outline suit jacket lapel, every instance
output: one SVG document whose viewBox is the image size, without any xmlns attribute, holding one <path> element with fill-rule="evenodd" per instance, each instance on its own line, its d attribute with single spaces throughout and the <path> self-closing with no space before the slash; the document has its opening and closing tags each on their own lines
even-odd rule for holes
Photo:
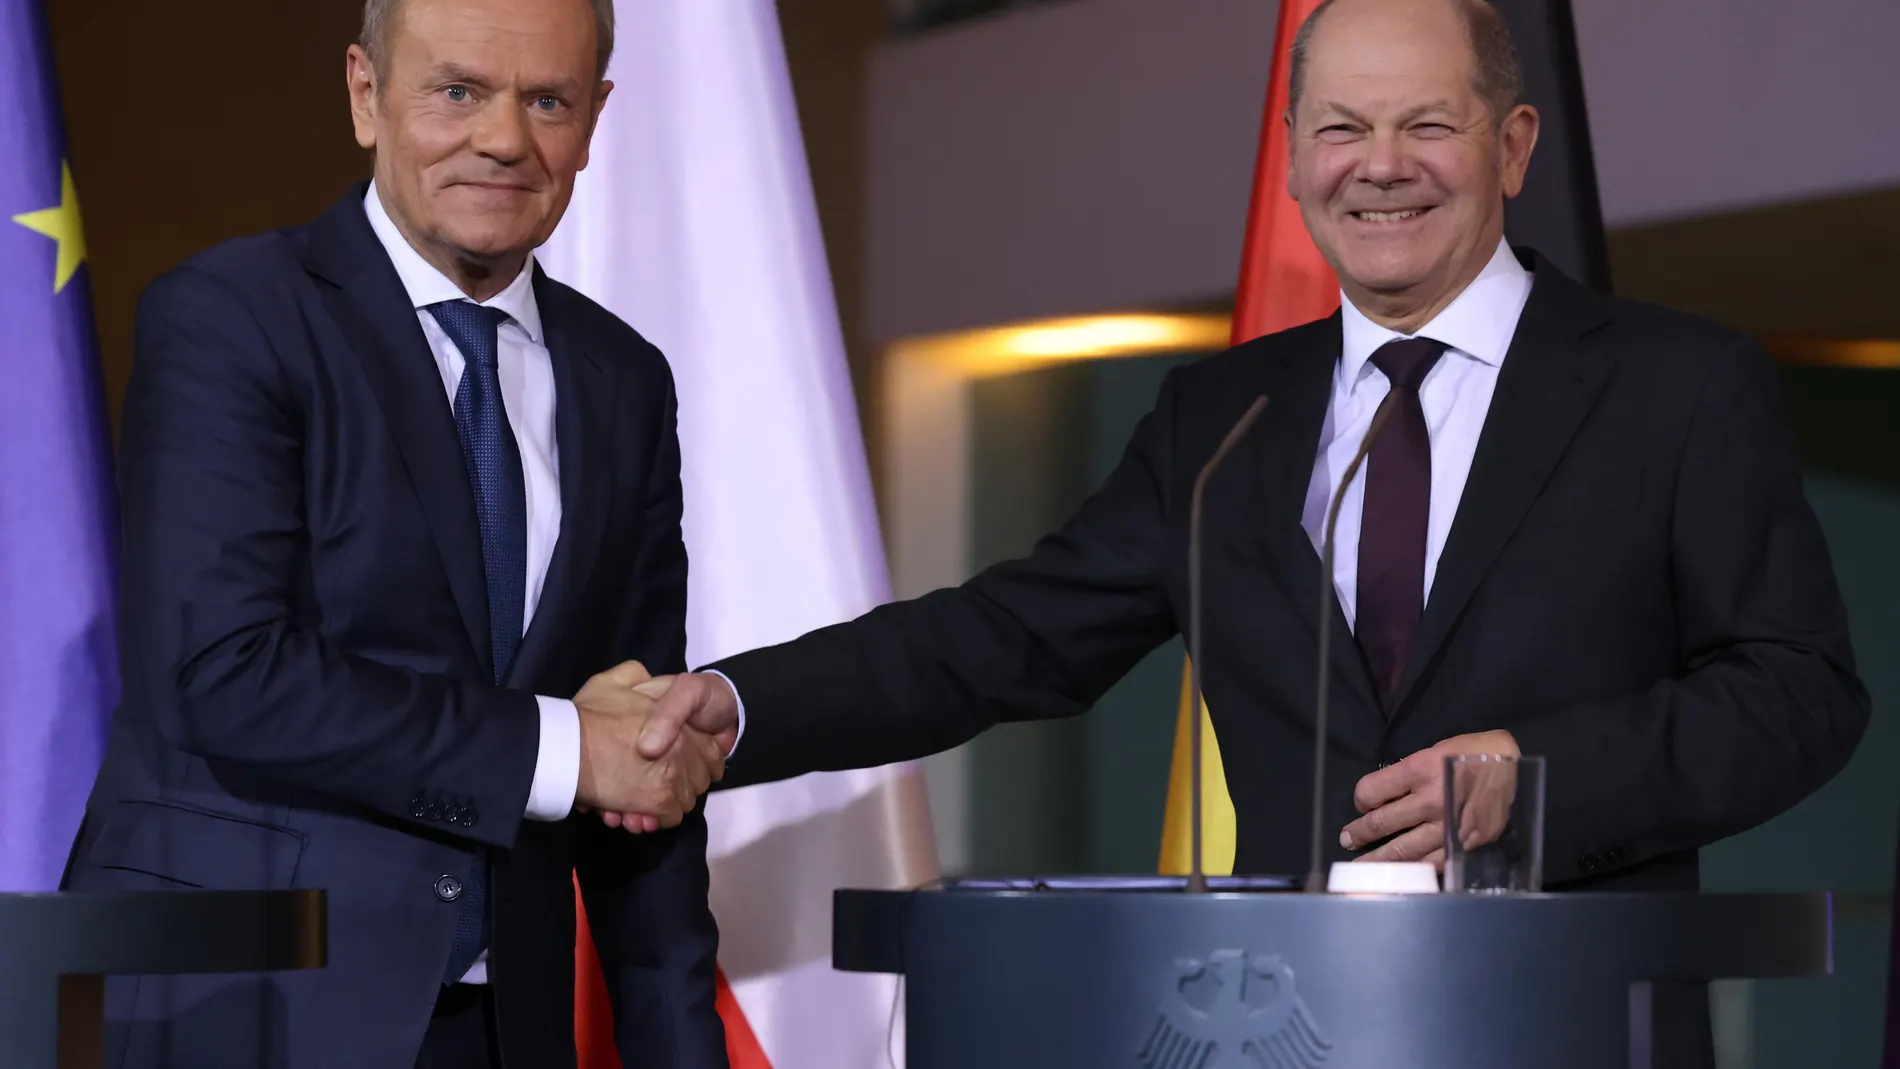
<svg viewBox="0 0 1900 1069">
<path fill-rule="evenodd" d="M 1536 265 L 1533 289 L 1504 362 L 1455 518 L 1440 559 L 1401 683 L 1398 709 L 1402 711 L 1429 664 L 1436 657 L 1489 568 L 1547 482 L 1591 408 L 1613 366 L 1609 358 L 1586 350 L 1581 338 L 1607 320 L 1602 300 L 1540 260 Z"/>
<path fill-rule="evenodd" d="M 487 603 L 479 532 L 470 485 L 443 380 L 400 279 L 361 208 L 366 185 L 359 185 L 311 227 L 307 267 L 333 286 L 324 290 L 324 299 L 362 365 L 414 487 L 445 568 L 453 595 L 478 661 L 492 672 Z"/>
<path fill-rule="evenodd" d="M 561 633 L 583 597 L 609 515 L 611 479 L 609 446 L 615 391 L 613 366 L 599 357 L 571 327 L 577 318 L 566 311 L 562 295 L 536 266 L 534 278 L 537 303 L 540 307 L 555 380 L 556 402 L 556 436 L 562 508 L 560 530 L 537 608 L 510 673 L 510 680 L 539 680 L 560 647 Z"/>
<path fill-rule="evenodd" d="M 1312 478 L 1342 343 L 1339 314 L 1315 326 L 1301 347 L 1278 356 L 1267 388 L 1271 406 L 1252 440 L 1253 482 L 1261 496 L 1260 518 L 1269 569 L 1302 624 L 1317 643 L 1321 597 L 1327 601 L 1334 685 L 1358 697 L 1365 708 L 1378 710 L 1379 703 L 1361 653 L 1340 609 L 1335 586 L 1321 574 L 1321 560 L 1302 524 L 1304 501 Z"/>
</svg>

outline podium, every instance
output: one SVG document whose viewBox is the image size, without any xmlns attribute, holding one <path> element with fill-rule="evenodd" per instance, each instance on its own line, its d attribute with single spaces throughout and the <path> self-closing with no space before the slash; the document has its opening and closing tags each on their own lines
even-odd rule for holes
<svg viewBox="0 0 1900 1069">
<path fill-rule="evenodd" d="M 1818 976 L 1831 971 L 1831 899 L 1825 894 L 1306 895 L 1294 892 L 1185 894 L 1178 891 L 968 889 L 952 886 L 912 892 L 838 891 L 834 899 L 833 965 L 840 970 L 902 974 L 909 1069 L 1520 1069 L 1664 1069 L 1652 1046 L 1651 1005 L 1667 987 L 1717 979 Z"/>
<path fill-rule="evenodd" d="M 325 899 L 322 891 L 160 891 L 116 893 L 0 894 L 0 1065 L 13 1069 L 96 1069 L 100 1065 L 104 976 L 238 972 L 319 968 L 326 963 Z"/>
</svg>

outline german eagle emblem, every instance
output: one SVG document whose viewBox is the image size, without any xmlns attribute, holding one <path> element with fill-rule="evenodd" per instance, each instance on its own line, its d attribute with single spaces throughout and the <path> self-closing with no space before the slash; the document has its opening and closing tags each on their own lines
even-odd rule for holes
<svg viewBox="0 0 1900 1069">
<path fill-rule="evenodd" d="M 1177 959 L 1157 1018 L 1138 1056 L 1141 1069 L 1319 1069 L 1332 1051 L 1295 989 L 1293 971 L 1281 957 L 1249 954 L 1235 949 L 1212 952 L 1206 959 Z"/>
</svg>

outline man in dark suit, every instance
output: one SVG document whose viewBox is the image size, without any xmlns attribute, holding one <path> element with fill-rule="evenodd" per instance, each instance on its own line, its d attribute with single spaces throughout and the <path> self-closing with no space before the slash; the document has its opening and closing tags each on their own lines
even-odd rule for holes
<svg viewBox="0 0 1900 1069">
<path fill-rule="evenodd" d="M 357 137 L 375 152 L 375 176 L 311 225 L 229 243 L 196 257 L 150 287 L 140 311 L 122 446 L 125 695 L 65 880 L 71 890 L 323 888 L 328 892 L 328 967 L 275 975 L 115 979 L 108 992 L 109 1066 L 445 1068 L 572 1065 L 576 871 L 612 997 L 619 1048 L 642 1069 L 724 1069 L 724 1035 L 713 1004 L 716 930 L 708 908 L 704 818 L 690 814 L 732 741 L 696 736 L 660 761 L 639 757 L 632 742 L 652 703 L 630 689 L 646 669 L 683 670 L 686 573 L 673 385 L 663 356 L 614 316 L 538 271 L 531 254 L 561 218 L 605 97 L 613 14 L 609 0 L 371 0 L 347 70 Z M 643 811 L 642 838 L 611 830 L 576 807 Z"/>
<path fill-rule="evenodd" d="M 1751 340 L 1690 317 L 1586 291 L 1535 255 L 1503 244 L 1503 201 L 1519 191 L 1538 131 L 1501 18 L 1476 0 L 1339 0 L 1319 8 L 1294 47 L 1289 188 L 1344 290 L 1340 315 L 1248 343 L 1169 376 L 1117 468 L 1070 522 L 1020 559 L 948 589 L 645 689 L 665 695 L 642 748 L 662 753 L 673 722 L 728 730 L 744 700 L 749 732 L 729 783 L 912 758 L 957 745 L 997 721 L 1077 715 L 1186 620 L 1188 504 L 1196 474 L 1256 396 L 1272 399 L 1264 419 L 1206 488 L 1204 684 L 1237 816 L 1237 871 L 1305 872 L 1317 610 L 1329 582 L 1336 601 L 1326 817 L 1341 834 L 1333 859 L 1432 860 L 1443 846 L 1443 756 L 1455 752 L 1530 753 L 1547 758 L 1546 880 L 1561 887 L 1695 889 L 1698 848 L 1779 814 L 1831 777 L 1847 760 L 1869 717 L 1824 539 L 1806 502 L 1770 359 Z M 1343 508 L 1334 575 L 1322 576 L 1317 551 L 1327 506 L 1381 402 L 1395 406 Z"/>
</svg>

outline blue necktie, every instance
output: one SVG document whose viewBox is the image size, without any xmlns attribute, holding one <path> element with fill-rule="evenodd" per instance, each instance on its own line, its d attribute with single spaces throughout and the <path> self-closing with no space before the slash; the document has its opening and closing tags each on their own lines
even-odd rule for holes
<svg viewBox="0 0 1900 1069">
<path fill-rule="evenodd" d="M 526 512 L 525 483 L 520 454 L 507 417 L 498 379 L 498 329 L 509 316 L 501 310 L 459 300 L 429 305 L 428 310 L 465 358 L 465 369 L 455 393 L 453 413 L 477 514 L 486 587 L 494 681 L 505 681 L 523 631 L 526 584 Z M 457 982 L 487 945 L 486 864 L 485 856 L 465 883 L 445 983 Z"/>
</svg>

